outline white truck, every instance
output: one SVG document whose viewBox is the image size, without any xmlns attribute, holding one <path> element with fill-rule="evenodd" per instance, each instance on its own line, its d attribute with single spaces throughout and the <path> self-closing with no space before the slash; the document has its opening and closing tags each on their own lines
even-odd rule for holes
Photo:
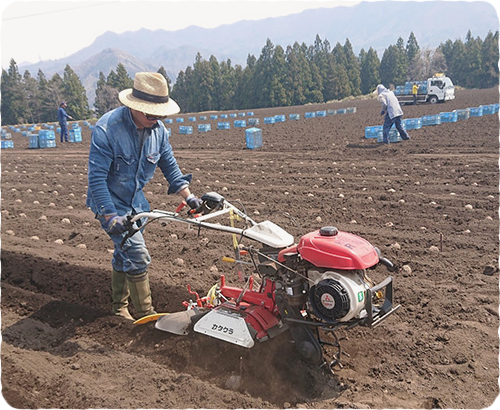
<svg viewBox="0 0 500 410">
<path fill-rule="evenodd" d="M 447 77 L 442 73 L 437 73 L 432 77 L 423 81 L 407 81 L 404 86 L 397 86 L 394 92 L 396 96 L 401 104 L 414 104 L 414 97 L 412 92 L 412 88 L 415 82 L 419 86 L 416 101 L 418 103 L 424 103 L 428 102 L 432 104 L 440 102 L 444 102 L 455 98 L 453 81 L 448 77 Z"/>
</svg>

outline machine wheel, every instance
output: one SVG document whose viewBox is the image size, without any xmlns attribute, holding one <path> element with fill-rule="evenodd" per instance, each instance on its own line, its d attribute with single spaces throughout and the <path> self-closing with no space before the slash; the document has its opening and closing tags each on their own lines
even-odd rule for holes
<svg viewBox="0 0 500 410">
<path fill-rule="evenodd" d="M 438 103 L 439 100 L 438 100 L 437 96 L 433 95 L 429 97 L 428 101 L 432 104 L 434 104 Z"/>
</svg>

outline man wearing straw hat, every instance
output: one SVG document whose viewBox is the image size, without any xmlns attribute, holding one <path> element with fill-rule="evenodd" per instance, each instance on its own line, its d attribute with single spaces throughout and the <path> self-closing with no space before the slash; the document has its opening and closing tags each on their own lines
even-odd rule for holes
<svg viewBox="0 0 500 410">
<path fill-rule="evenodd" d="M 156 313 L 153 307 L 147 269 L 151 260 L 141 231 L 128 239 L 122 248 L 121 243 L 126 231 L 127 216 L 151 210 L 142 188 L 151 180 L 158 165 L 169 184 L 167 194 L 179 194 L 193 210 L 202 202 L 190 192 L 189 187 L 192 178 L 191 174 L 183 175 L 174 157 L 165 126 L 161 120 L 172 114 L 178 113 L 180 109 L 176 102 L 169 97 L 167 81 L 160 73 L 139 72 L 135 76 L 133 88 L 124 90 L 119 93 L 119 100 L 124 105 L 105 114 L 96 123 L 92 134 L 88 165 L 88 191 L 86 205 L 94 212 L 102 227 L 114 242 L 114 250 L 112 262 L 112 314 L 133 320 L 128 308 L 128 300 L 130 296 L 137 316 L 141 317 Z"/>
</svg>

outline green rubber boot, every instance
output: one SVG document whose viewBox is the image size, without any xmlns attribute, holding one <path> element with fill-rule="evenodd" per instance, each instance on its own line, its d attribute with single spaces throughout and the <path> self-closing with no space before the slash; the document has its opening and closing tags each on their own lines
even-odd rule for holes
<svg viewBox="0 0 500 410">
<path fill-rule="evenodd" d="M 138 275 L 134 275 L 126 274 L 131 299 L 137 315 L 140 318 L 149 315 L 156 314 L 156 313 L 152 305 L 152 300 L 150 287 L 148 274 L 147 271 Z"/>
<path fill-rule="evenodd" d="M 127 280 L 126 279 L 126 274 L 123 272 L 117 271 L 113 268 L 112 275 L 112 314 L 116 316 L 120 316 L 126 319 L 131 320 L 135 320 L 130 314 L 128 308 L 128 299 L 130 294 Z"/>
</svg>

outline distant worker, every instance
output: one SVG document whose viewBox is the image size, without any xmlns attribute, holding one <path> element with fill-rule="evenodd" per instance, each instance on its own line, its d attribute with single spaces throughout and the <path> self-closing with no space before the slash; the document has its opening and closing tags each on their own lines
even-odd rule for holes
<svg viewBox="0 0 500 410">
<path fill-rule="evenodd" d="M 66 102 L 61 102 L 57 113 L 59 125 L 60 125 L 60 137 L 61 143 L 64 142 L 68 142 L 68 133 L 69 135 L 68 128 L 67 119 L 74 119 L 66 113 L 65 109 L 67 105 Z"/>
<path fill-rule="evenodd" d="M 419 87 L 415 82 L 412 87 L 413 101 L 413 105 L 416 105 L 417 103 L 417 96 Z"/>
<path fill-rule="evenodd" d="M 394 124 L 403 140 L 409 140 L 410 138 L 407 132 L 402 125 L 402 118 L 403 112 L 397 98 L 394 93 L 381 84 L 377 86 L 376 92 L 378 95 L 378 100 L 382 105 L 381 115 L 385 115 L 383 127 L 383 144 L 389 144 L 389 131 Z"/>
</svg>

